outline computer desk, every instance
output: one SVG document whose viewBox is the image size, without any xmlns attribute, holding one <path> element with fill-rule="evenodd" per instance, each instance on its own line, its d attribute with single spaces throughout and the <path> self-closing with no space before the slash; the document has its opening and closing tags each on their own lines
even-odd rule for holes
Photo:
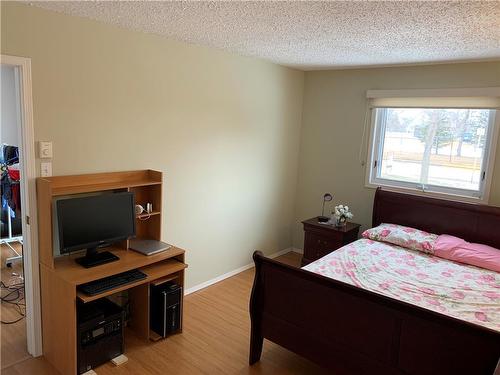
<svg viewBox="0 0 500 375">
<path fill-rule="evenodd" d="M 54 257 L 53 224 L 53 211 L 54 201 L 57 197 L 92 192 L 110 191 L 119 192 L 125 191 L 134 192 L 136 204 L 152 203 L 154 211 L 149 216 L 138 215 L 136 221 L 136 234 L 138 238 L 161 240 L 163 176 L 161 172 L 152 170 L 133 171 L 41 178 L 37 178 L 38 242 L 40 263 L 43 355 L 62 375 L 74 375 L 77 371 L 77 300 L 86 303 L 123 291 L 128 291 L 130 311 L 129 326 L 133 333 L 144 340 L 145 344 L 161 338 L 150 330 L 149 317 L 149 286 L 172 280 L 184 288 L 185 250 L 176 247 L 172 247 L 163 252 L 148 256 L 129 250 L 129 241 L 124 241 L 111 248 L 106 249 L 119 256 L 119 260 L 87 269 L 73 261 L 78 255 Z M 147 275 L 145 279 L 93 296 L 88 296 L 76 290 L 79 285 L 133 269 L 139 269 Z M 181 301 L 181 330 L 182 328 L 182 299 Z"/>
<path fill-rule="evenodd" d="M 159 336 L 150 331 L 149 316 L 149 285 L 172 280 L 184 287 L 184 270 L 187 266 L 184 262 L 185 250 L 173 247 L 163 252 L 148 257 L 130 250 L 118 249 L 108 249 L 120 258 L 116 261 L 88 269 L 82 267 L 74 261 L 74 256 L 63 257 L 55 260 L 57 266 L 53 269 L 41 265 L 42 297 L 43 351 L 46 359 L 63 374 L 75 375 L 77 366 L 77 327 L 76 306 L 77 300 L 87 303 L 125 290 L 129 293 L 130 319 L 128 326 L 137 336 L 147 340 L 156 340 Z M 92 296 L 88 296 L 77 290 L 78 285 L 137 268 L 145 273 L 147 278 Z"/>
</svg>

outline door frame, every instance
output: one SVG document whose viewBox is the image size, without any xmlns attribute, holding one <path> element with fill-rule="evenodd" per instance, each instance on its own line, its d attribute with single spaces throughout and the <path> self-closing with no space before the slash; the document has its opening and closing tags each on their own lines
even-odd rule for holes
<svg viewBox="0 0 500 375">
<path fill-rule="evenodd" d="M 23 255 L 25 290 L 27 346 L 28 353 L 35 357 L 42 355 L 42 334 L 40 292 L 37 211 L 36 188 L 36 169 L 33 112 L 31 66 L 31 59 L 29 58 L 1 54 L 0 64 L 16 67 L 16 81 L 19 86 L 19 96 L 21 100 L 20 113 L 21 117 L 19 133 L 21 142 L 20 146 L 21 192 L 21 202 L 23 218 L 22 222 L 23 238 Z"/>
</svg>

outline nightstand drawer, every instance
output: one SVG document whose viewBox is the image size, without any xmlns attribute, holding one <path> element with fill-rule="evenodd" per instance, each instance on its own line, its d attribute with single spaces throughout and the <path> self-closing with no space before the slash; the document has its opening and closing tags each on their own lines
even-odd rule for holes
<svg viewBox="0 0 500 375">
<path fill-rule="evenodd" d="M 321 235 L 315 232 L 306 232 L 305 236 L 304 257 L 310 259 L 316 259 L 320 258 L 329 253 L 341 247 L 342 243 L 341 239 L 332 238 L 327 236 Z"/>
<path fill-rule="evenodd" d="M 305 233 L 308 233 L 316 235 L 322 237 L 334 238 L 340 240 L 338 241 L 342 241 L 343 235 L 343 233 L 338 231 L 333 231 L 331 230 L 332 226 L 328 225 L 323 225 L 323 227 L 319 227 L 319 228 L 314 226 L 304 225 L 304 229 Z"/>
<path fill-rule="evenodd" d="M 304 254 L 302 262 L 302 266 L 316 260 L 324 256 L 357 239 L 359 229 L 360 225 L 358 224 L 349 222 L 345 227 L 338 228 L 331 225 L 319 224 L 316 217 L 303 222 L 305 235 L 304 244 Z"/>
<path fill-rule="evenodd" d="M 320 258 L 338 249 L 343 246 L 341 239 L 338 239 L 324 238 L 319 240 L 323 241 L 322 242 L 322 246 L 318 254 L 318 258 Z"/>
</svg>

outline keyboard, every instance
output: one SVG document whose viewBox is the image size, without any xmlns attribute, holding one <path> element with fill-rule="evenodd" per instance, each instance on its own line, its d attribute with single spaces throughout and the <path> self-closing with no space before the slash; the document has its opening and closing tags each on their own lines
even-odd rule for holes
<svg viewBox="0 0 500 375">
<path fill-rule="evenodd" d="M 146 278 L 148 276 L 139 270 L 135 269 L 135 270 L 128 271 L 118 274 L 83 284 L 78 286 L 78 289 L 87 295 L 91 296 L 99 294 L 116 288 L 120 286 L 132 283 Z"/>
</svg>

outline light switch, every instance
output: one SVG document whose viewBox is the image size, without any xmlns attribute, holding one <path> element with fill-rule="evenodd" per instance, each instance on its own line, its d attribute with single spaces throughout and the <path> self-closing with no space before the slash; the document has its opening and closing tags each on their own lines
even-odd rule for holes
<svg viewBox="0 0 500 375">
<path fill-rule="evenodd" d="M 51 177 L 52 175 L 52 163 L 50 162 L 43 162 L 40 164 L 41 172 L 41 177 Z"/>
<path fill-rule="evenodd" d="M 51 158 L 53 157 L 52 146 L 52 142 L 42 141 L 40 141 L 39 144 L 39 157 L 43 159 L 44 158 Z"/>
</svg>

